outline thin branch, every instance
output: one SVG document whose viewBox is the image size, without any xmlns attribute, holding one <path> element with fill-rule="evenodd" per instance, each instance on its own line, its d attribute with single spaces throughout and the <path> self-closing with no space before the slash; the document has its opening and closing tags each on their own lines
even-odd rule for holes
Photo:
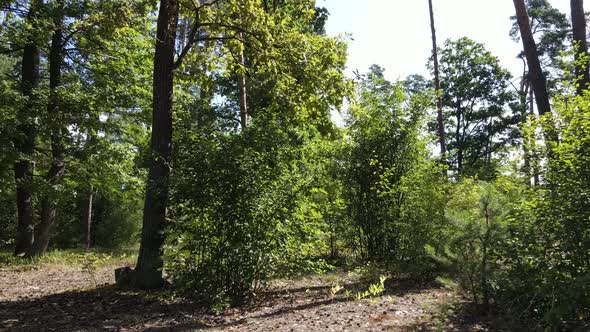
<svg viewBox="0 0 590 332">
<path fill-rule="evenodd" d="M 67 45 L 70 40 L 72 39 L 75 34 L 82 31 L 85 27 L 81 27 L 79 28 L 74 30 L 70 33 L 64 38 L 63 43 L 65 45 Z M 95 24 L 93 24 L 89 27 L 95 26 Z"/>
<path fill-rule="evenodd" d="M 174 63 L 173 65 L 173 69 L 175 69 L 179 67 L 186 56 L 192 47 L 195 41 L 196 41 L 195 38 L 200 28 L 199 21 L 199 12 L 197 9 L 195 12 L 195 22 L 189 33 L 188 39 L 177 59 Z"/>
<path fill-rule="evenodd" d="M 173 68 L 175 69 L 179 67 L 186 56 L 191 49 L 195 42 L 198 42 L 197 34 L 200 29 L 204 24 L 199 23 L 199 18 L 200 10 L 206 7 L 212 6 L 223 0 L 214 0 L 210 2 L 206 2 L 198 6 L 194 0 L 192 2 L 194 9 L 195 22 L 189 33 L 189 37 L 188 38 L 187 43 L 183 48 L 177 59 L 174 63 Z"/>
</svg>

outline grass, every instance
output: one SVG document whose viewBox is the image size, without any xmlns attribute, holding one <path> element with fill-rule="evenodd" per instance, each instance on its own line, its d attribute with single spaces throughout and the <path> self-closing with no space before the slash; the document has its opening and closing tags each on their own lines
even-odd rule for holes
<svg viewBox="0 0 590 332">
<path fill-rule="evenodd" d="M 44 266 L 48 267 L 57 266 L 86 266 L 91 265 L 98 268 L 103 266 L 119 264 L 128 264 L 132 265 L 136 261 L 138 249 L 114 249 L 94 248 L 90 250 L 80 249 L 54 250 L 48 251 L 46 254 L 40 257 L 27 258 L 15 257 L 12 252 L 4 251 L 0 252 L 0 269 L 11 267 L 33 267 Z"/>
</svg>

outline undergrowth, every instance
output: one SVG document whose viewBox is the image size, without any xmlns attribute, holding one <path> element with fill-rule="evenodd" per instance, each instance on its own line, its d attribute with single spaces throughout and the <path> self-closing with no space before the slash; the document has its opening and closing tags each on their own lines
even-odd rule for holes
<svg viewBox="0 0 590 332">
<path fill-rule="evenodd" d="M 137 257 L 137 250 L 133 249 L 103 249 L 97 248 L 89 251 L 82 249 L 78 249 L 58 250 L 48 251 L 46 255 L 39 257 L 26 258 L 20 257 L 15 257 L 12 252 L 4 251 L 0 253 L 0 269 L 14 267 L 32 267 L 45 266 L 49 267 L 62 266 L 78 266 L 84 271 L 93 271 L 97 268 L 108 265 L 125 264 L 133 264 Z"/>
</svg>

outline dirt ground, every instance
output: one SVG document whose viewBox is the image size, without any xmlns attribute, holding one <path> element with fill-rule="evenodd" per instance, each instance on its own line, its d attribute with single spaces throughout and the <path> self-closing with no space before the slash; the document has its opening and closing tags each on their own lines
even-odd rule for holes
<svg viewBox="0 0 590 332">
<path fill-rule="evenodd" d="M 345 273 L 337 273 L 276 282 L 273 286 L 258 295 L 252 303 L 238 308 L 227 309 L 220 315 L 209 314 L 193 302 L 159 294 L 142 293 L 117 289 L 114 284 L 114 266 L 108 265 L 100 268 L 91 274 L 75 267 L 61 266 L 35 266 L 15 267 L 0 269 L 0 331 L 432 331 L 489 331 L 486 325 L 471 318 L 478 316 L 469 314 L 469 304 L 465 299 L 435 283 L 416 283 L 402 277 L 389 278 L 385 292 L 377 297 L 356 300 L 356 292 L 367 288 L 371 281 Z M 345 287 L 337 292 L 333 286 L 338 282 Z"/>
</svg>

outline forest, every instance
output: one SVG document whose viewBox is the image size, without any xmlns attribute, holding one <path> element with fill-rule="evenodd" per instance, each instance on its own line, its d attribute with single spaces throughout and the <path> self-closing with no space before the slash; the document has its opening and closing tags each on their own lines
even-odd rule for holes
<svg viewBox="0 0 590 332">
<path fill-rule="evenodd" d="M 0 4 L 0 330 L 13 331 L 276 331 L 590 331 L 590 85 L 587 15 L 582 0 L 570 0 L 571 12 L 561 12 L 547 0 L 514 0 L 512 24 L 500 32 L 522 49 L 514 57 L 522 60 L 522 75 L 515 77 L 483 43 L 466 37 L 437 41 L 435 6 L 445 6 L 444 1 L 427 0 L 430 11 L 422 15 L 431 32 L 432 52 L 423 56 L 430 75 L 387 80 L 384 67 L 374 64 L 364 72 L 346 73 L 348 36 L 329 36 L 325 29 L 331 13 L 316 0 L 5 0 Z"/>
</svg>

